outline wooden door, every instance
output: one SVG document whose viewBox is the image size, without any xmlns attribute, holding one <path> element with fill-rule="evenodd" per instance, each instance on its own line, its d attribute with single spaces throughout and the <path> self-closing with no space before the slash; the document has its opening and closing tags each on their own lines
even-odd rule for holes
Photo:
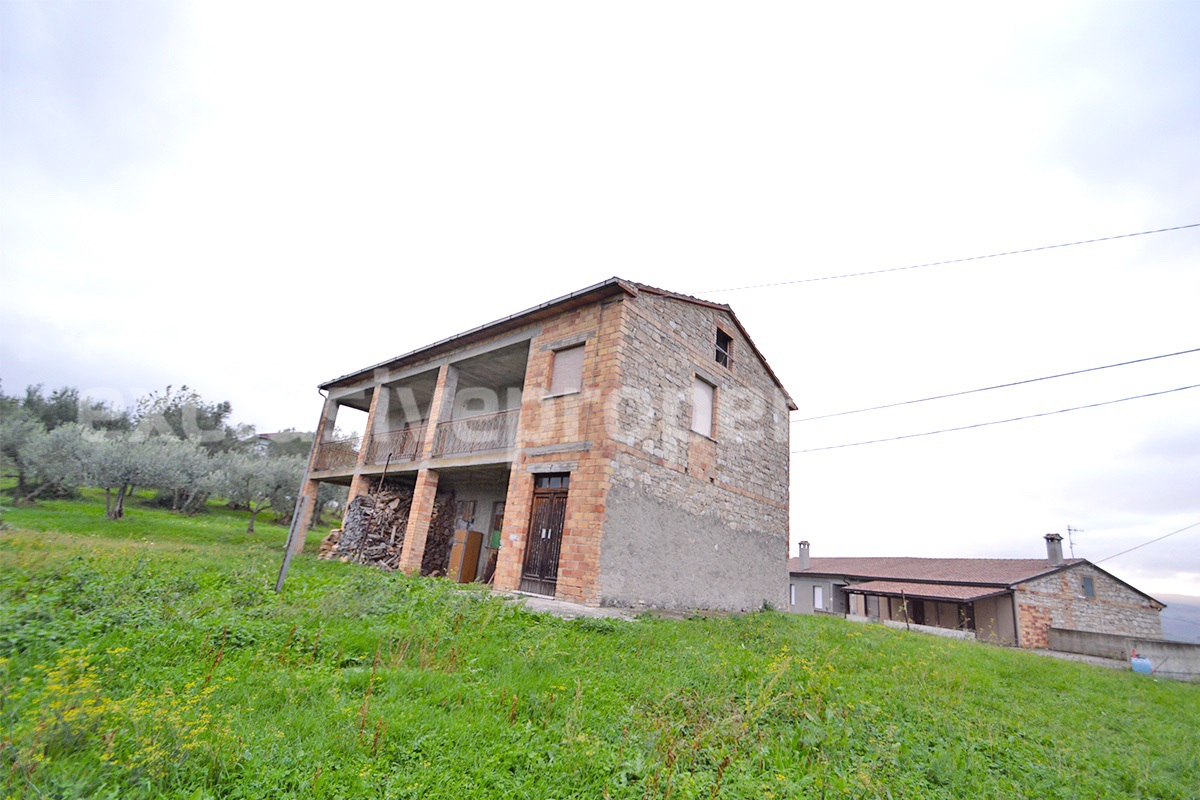
<svg viewBox="0 0 1200 800">
<path fill-rule="evenodd" d="M 556 590 L 557 572 L 562 536 L 564 528 L 569 476 L 561 475 L 536 476 L 522 575 L 520 586 L 521 591 L 553 596 Z"/>
</svg>

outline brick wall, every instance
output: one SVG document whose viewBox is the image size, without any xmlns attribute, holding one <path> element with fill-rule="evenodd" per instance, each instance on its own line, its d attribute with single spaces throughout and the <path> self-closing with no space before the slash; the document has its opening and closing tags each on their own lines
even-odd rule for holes
<svg viewBox="0 0 1200 800">
<path fill-rule="evenodd" d="M 1020 627 L 1020 643 L 1022 647 L 1034 649 L 1047 649 L 1049 645 L 1049 630 L 1052 626 L 1053 617 L 1050 608 L 1043 604 L 1026 604 L 1018 603 L 1018 623 Z"/>
<path fill-rule="evenodd" d="M 1114 579 L 1102 570 L 1085 563 L 1018 586 L 1016 591 L 1021 646 L 1033 648 L 1049 648 L 1049 628 L 1056 628 L 1152 638 L 1162 638 L 1162 627 L 1159 610 L 1149 599 Z M 1081 582 L 1085 576 L 1093 579 L 1095 598 L 1085 598 Z"/>
<path fill-rule="evenodd" d="M 606 301 L 564 314 L 544 324 L 531 342 L 517 436 L 520 454 L 511 471 L 501 551 L 494 585 L 504 591 L 519 587 L 536 473 L 571 473 L 560 555 L 556 597 L 596 606 L 601 601 L 599 581 L 601 534 L 606 516 L 606 500 L 611 476 L 609 428 L 613 420 L 612 399 L 620 380 L 617 362 L 621 336 L 621 302 Z M 548 397 L 555 350 L 581 343 L 585 346 L 581 392 Z"/>
</svg>

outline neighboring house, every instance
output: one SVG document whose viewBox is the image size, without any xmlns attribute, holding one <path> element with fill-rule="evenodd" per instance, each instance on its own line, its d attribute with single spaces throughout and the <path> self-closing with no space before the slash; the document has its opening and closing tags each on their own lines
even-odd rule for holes
<svg viewBox="0 0 1200 800">
<path fill-rule="evenodd" d="M 528 592 L 586 604 L 683 608 L 748 609 L 785 604 L 789 485 L 789 411 L 797 408 L 729 307 L 615 278 L 320 385 L 327 396 L 304 492 L 312 499 L 321 481 L 350 485 L 351 498 L 374 487 L 382 474 L 410 485 L 413 495 L 400 564 L 408 572 L 419 572 L 437 495 L 453 490 L 462 525 L 483 534 L 477 577 L 494 556 L 494 585 L 498 590 Z M 339 407 L 367 411 L 366 434 L 347 440 L 332 438 Z"/>
<path fill-rule="evenodd" d="M 1160 611 L 1165 605 L 1084 559 L 1063 559 L 1060 535 L 1048 533 L 1046 559 L 926 558 L 893 557 L 810 558 L 808 541 L 799 543 L 799 556 L 789 559 L 789 609 L 797 613 L 828 613 L 972 632 L 978 640 L 1032 648 L 1048 648 L 1051 629 L 1162 639 Z"/>
<path fill-rule="evenodd" d="M 254 454 L 262 456 L 279 452 L 308 454 L 311 445 L 312 437 L 312 432 L 289 431 L 266 433 L 256 433 L 242 440 L 243 444 Z"/>
</svg>

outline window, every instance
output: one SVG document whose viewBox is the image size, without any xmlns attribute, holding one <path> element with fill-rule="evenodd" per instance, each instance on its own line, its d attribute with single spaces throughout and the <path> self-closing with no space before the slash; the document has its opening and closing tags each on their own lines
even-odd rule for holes
<svg viewBox="0 0 1200 800">
<path fill-rule="evenodd" d="M 711 437 L 713 433 L 713 417 L 715 386 L 696 376 L 694 380 L 694 399 L 692 413 L 691 429 L 696 432 Z"/>
<path fill-rule="evenodd" d="M 550 390 L 551 395 L 569 394 L 581 391 L 584 354 L 584 345 L 579 345 L 554 352 Z"/>
<path fill-rule="evenodd" d="M 539 475 L 535 476 L 535 489 L 568 489 L 570 477 L 568 472 L 567 474 Z"/>
<path fill-rule="evenodd" d="M 796 605 L 796 588 L 795 584 L 789 584 L 789 601 L 792 606 Z"/>
<path fill-rule="evenodd" d="M 813 586 L 813 606 L 814 610 L 824 610 L 823 593 L 823 586 Z"/>
<path fill-rule="evenodd" d="M 715 358 L 716 362 L 727 368 L 731 366 L 731 359 L 730 355 L 732 342 L 732 337 L 723 330 L 718 329 L 716 333 L 716 354 Z"/>
<path fill-rule="evenodd" d="M 1094 579 L 1089 576 L 1082 578 L 1082 588 L 1084 598 L 1095 599 L 1095 594 Z"/>
</svg>

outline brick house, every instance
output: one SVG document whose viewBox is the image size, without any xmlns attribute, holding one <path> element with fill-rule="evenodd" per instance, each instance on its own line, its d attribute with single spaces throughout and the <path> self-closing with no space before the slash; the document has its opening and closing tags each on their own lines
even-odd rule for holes
<svg viewBox="0 0 1200 800">
<path fill-rule="evenodd" d="M 582 604 L 742 610 L 785 603 L 789 486 L 789 411 L 797 408 L 730 307 L 614 278 L 320 385 L 327 395 L 303 492 L 311 500 L 322 481 L 349 485 L 351 498 L 370 489 L 381 474 L 410 485 L 413 495 L 399 568 L 420 571 L 436 497 L 451 490 L 460 507 L 458 526 L 482 533 L 477 578 L 490 561 L 495 589 L 547 595 Z M 367 411 L 365 435 L 350 440 L 333 437 L 339 408 Z"/>
<path fill-rule="evenodd" d="M 798 557 L 789 558 L 789 610 L 798 613 L 826 613 L 964 631 L 979 640 L 1028 648 L 1048 648 L 1051 629 L 1162 639 L 1160 612 L 1165 605 L 1084 559 L 1063 559 L 1060 535 L 1048 533 L 1046 559 L 913 558 L 904 557 L 810 558 L 808 542 L 800 542 Z"/>
</svg>

